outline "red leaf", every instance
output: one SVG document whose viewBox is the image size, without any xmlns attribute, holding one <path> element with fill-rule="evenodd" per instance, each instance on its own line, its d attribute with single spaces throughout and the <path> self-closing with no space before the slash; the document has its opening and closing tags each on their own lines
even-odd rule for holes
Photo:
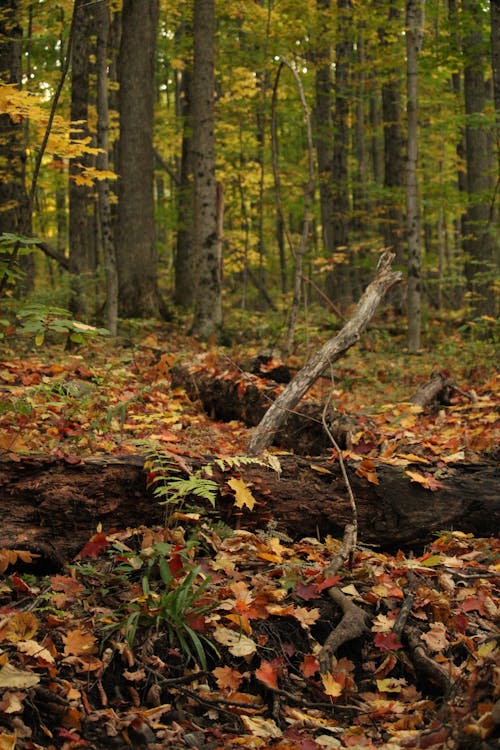
<svg viewBox="0 0 500 750">
<path fill-rule="evenodd" d="M 10 580 L 14 588 L 18 591 L 24 593 L 34 593 L 30 586 L 17 574 L 13 574 L 10 576 Z"/>
<path fill-rule="evenodd" d="M 171 557 L 168 562 L 171 574 L 175 577 L 179 574 L 182 569 L 184 564 L 180 555 L 178 552 L 184 548 L 180 545 L 176 545 L 174 548 L 173 553 Z"/>
<path fill-rule="evenodd" d="M 396 651 L 401 649 L 402 645 L 400 641 L 398 636 L 392 631 L 384 633 L 382 632 L 377 632 L 374 638 L 374 642 L 378 649 L 383 652 L 392 651 Z"/>
<path fill-rule="evenodd" d="M 315 657 L 311 654 L 307 654 L 304 658 L 300 666 L 301 671 L 305 678 L 310 677 L 316 673 L 319 669 L 319 664 Z"/>
<path fill-rule="evenodd" d="M 321 582 L 317 582 L 316 586 L 318 593 L 322 591 L 327 588 L 330 588 L 338 584 L 342 576 L 336 575 L 328 577 Z"/>
<path fill-rule="evenodd" d="M 105 533 L 100 532 L 93 535 L 89 541 L 85 545 L 78 556 L 80 559 L 89 558 L 96 558 L 110 545 Z"/>
<path fill-rule="evenodd" d="M 317 598 L 318 594 L 318 589 L 316 585 L 306 585 L 301 582 L 300 581 L 297 585 L 295 593 L 302 599 L 305 601 L 308 601 Z"/>
</svg>

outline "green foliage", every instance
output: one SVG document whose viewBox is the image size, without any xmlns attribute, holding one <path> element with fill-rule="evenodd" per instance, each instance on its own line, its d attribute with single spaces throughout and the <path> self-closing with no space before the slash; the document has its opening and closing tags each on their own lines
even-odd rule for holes
<svg viewBox="0 0 500 750">
<path fill-rule="evenodd" d="M 19 265 L 19 257 L 30 253 L 33 247 L 41 241 L 36 238 L 4 232 L 0 236 L 0 281 L 5 286 L 10 286 L 18 282 L 24 278 L 25 274 Z"/>
<path fill-rule="evenodd" d="M 19 334 L 34 338 L 35 344 L 39 346 L 43 344 L 48 334 L 52 334 L 66 342 L 71 342 L 77 344 L 87 344 L 91 339 L 101 336 L 109 335 L 107 329 L 94 327 L 80 322 L 72 318 L 70 313 L 65 309 L 38 304 L 27 304 L 16 313 L 21 322 Z"/>
<path fill-rule="evenodd" d="M 195 543 L 189 543 L 181 549 L 167 542 L 159 542 L 139 552 L 124 551 L 120 544 L 116 543 L 113 555 L 120 561 L 115 570 L 132 591 L 134 582 L 140 575 L 140 593 L 126 601 L 117 614 L 114 622 L 104 625 L 103 630 L 107 637 L 121 631 L 131 648 L 136 640 L 139 631 L 153 628 L 158 632 L 166 633 L 171 644 L 178 644 L 186 657 L 206 669 L 206 648 L 216 650 L 212 642 L 195 630 L 195 621 L 199 622 L 215 605 L 205 596 L 210 579 L 202 574 L 201 567 L 193 562 L 191 555 Z"/>
<path fill-rule="evenodd" d="M 166 516 L 166 523 L 170 520 L 173 512 L 181 509 L 188 498 L 193 497 L 206 501 L 214 508 L 218 490 L 217 482 L 204 477 L 204 467 L 185 478 L 179 464 L 172 455 L 160 449 L 155 449 L 148 452 L 144 467 L 148 474 L 148 486 L 152 487 L 154 497 L 160 500 L 160 504 L 165 506 Z M 188 466 L 183 467 L 186 471 Z"/>
</svg>

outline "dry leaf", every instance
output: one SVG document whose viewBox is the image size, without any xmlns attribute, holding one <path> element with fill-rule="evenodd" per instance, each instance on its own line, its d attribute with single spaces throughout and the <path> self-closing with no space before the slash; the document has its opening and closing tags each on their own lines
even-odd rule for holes
<svg viewBox="0 0 500 750">
<path fill-rule="evenodd" d="M 219 688 L 225 688 L 234 691 L 238 690 L 243 679 L 243 675 L 237 670 L 227 666 L 225 667 L 221 667 L 215 668 L 212 672 L 216 679 L 217 684 Z"/>
<path fill-rule="evenodd" d="M 13 615 L 0 630 L 0 640 L 4 640 L 12 643 L 16 643 L 20 641 L 31 639 L 36 633 L 39 627 L 39 621 L 36 616 L 29 612 L 20 612 Z"/>
<path fill-rule="evenodd" d="M 246 507 L 251 511 L 254 507 L 256 501 L 246 484 L 242 479 L 233 478 L 228 481 L 228 485 L 235 491 L 235 506 L 240 509 Z"/>
<path fill-rule="evenodd" d="M 214 636 L 215 640 L 223 645 L 227 646 L 230 653 L 236 656 L 240 656 L 246 658 L 251 656 L 256 652 L 257 646 L 255 642 L 241 633 L 229 629 L 222 626 L 215 627 Z"/>
<path fill-rule="evenodd" d="M 79 629 L 77 629 L 62 637 L 65 644 L 64 653 L 65 656 L 72 655 L 79 656 L 89 654 L 94 652 L 96 639 L 91 633 Z"/>
<path fill-rule="evenodd" d="M 10 664 L 5 664 L 0 670 L 0 688 L 15 688 L 22 689 L 32 687 L 40 682 L 40 676 L 32 672 L 18 669 Z"/>
<path fill-rule="evenodd" d="M 22 652 L 45 662 L 48 664 L 54 664 L 54 658 L 50 652 L 36 641 L 29 639 L 31 640 L 19 641 L 17 644 L 17 649 Z"/>
</svg>

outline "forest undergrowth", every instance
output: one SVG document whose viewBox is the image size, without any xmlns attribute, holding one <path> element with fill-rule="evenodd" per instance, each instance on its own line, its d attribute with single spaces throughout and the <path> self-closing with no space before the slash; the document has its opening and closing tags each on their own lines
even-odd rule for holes
<svg viewBox="0 0 500 750">
<path fill-rule="evenodd" d="M 416 748 L 493 750 L 500 739 L 500 676 L 498 576 L 500 572 L 499 530 L 492 526 L 490 538 L 475 538 L 456 529 L 445 529 L 422 548 L 392 552 L 360 542 L 341 568 L 332 572 L 332 561 L 342 548 L 342 540 L 323 535 L 291 540 L 271 523 L 261 529 L 233 528 L 217 518 L 211 497 L 217 488 L 211 476 L 191 477 L 176 486 L 154 465 L 146 463 L 152 501 L 165 504 L 165 524 L 111 529 L 99 527 L 78 554 L 55 571 L 40 570 L 36 549 L 0 549 L 0 750 L 47 748 L 278 748 L 282 750 L 328 750 L 332 748 Z M 3 466 L 28 454 L 50 454 L 74 463 L 97 454 L 152 454 L 174 457 L 178 467 L 186 457 L 243 462 L 250 429 L 241 422 L 216 422 L 171 377 L 178 365 L 245 379 L 249 364 L 265 351 L 267 368 L 285 367 L 293 375 L 331 332 L 319 326 L 298 332 L 301 342 L 290 356 L 281 361 L 265 318 L 245 330 L 237 320 L 231 347 L 199 344 L 172 326 L 154 325 L 124 332 L 118 343 L 100 339 L 68 352 L 60 341 L 33 347 L 29 341 L 5 338 L 0 366 L 0 444 Z M 321 402 L 331 394 L 338 410 L 369 418 L 371 441 L 356 437 L 344 460 L 357 451 L 376 466 L 383 457 L 420 467 L 414 474 L 431 495 L 436 488 L 425 482 L 427 464 L 498 462 L 500 435 L 500 382 L 497 346 L 486 321 L 460 331 L 438 323 L 430 324 L 426 347 L 418 357 L 406 355 L 402 336 L 381 327 L 368 331 L 361 342 L 333 367 L 333 376 L 319 379 L 308 396 Z M 319 668 L 323 646 L 345 615 L 341 601 L 362 619 L 362 633 L 340 644 L 327 670 Z M 448 403 L 423 409 L 410 403 L 411 395 L 436 372 L 445 372 L 454 384 Z M 235 501 L 250 506 L 252 489 L 232 484 Z"/>
</svg>

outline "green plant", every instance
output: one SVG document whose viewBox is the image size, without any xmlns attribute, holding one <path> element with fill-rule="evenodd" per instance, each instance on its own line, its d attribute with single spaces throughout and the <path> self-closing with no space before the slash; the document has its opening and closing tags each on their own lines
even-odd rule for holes
<svg viewBox="0 0 500 750">
<path fill-rule="evenodd" d="M 21 322 L 19 333 L 23 335 L 33 336 L 36 345 L 42 345 L 48 333 L 63 336 L 65 341 L 71 341 L 72 343 L 83 344 L 98 336 L 109 335 L 107 329 L 94 327 L 73 319 L 68 311 L 61 308 L 32 303 L 24 306 L 16 313 Z"/>
<path fill-rule="evenodd" d="M 28 237 L 5 232 L 0 235 L 0 278 L 2 289 L 8 285 L 14 284 L 24 278 L 25 272 L 19 267 L 19 256 L 28 254 L 32 252 L 32 248 L 40 243 L 39 238 Z"/>
<path fill-rule="evenodd" d="M 155 498 L 160 500 L 160 504 L 165 506 L 166 522 L 170 520 L 173 512 L 181 509 L 188 498 L 192 496 L 208 502 L 214 508 L 217 496 L 218 486 L 216 482 L 203 476 L 206 466 L 186 476 L 182 475 L 180 466 L 173 456 L 160 449 L 150 449 L 146 458 L 144 467 L 148 474 L 148 486 L 152 487 L 152 491 Z M 190 470 L 185 465 L 184 470 Z"/>
<path fill-rule="evenodd" d="M 125 603 L 119 613 L 118 620 L 103 627 L 108 636 L 120 630 L 131 648 L 134 644 L 139 629 L 153 628 L 166 633 L 171 644 L 177 643 L 188 659 L 195 661 L 204 669 L 206 668 L 206 647 L 216 650 L 212 642 L 196 631 L 194 627 L 195 622 L 212 610 L 214 605 L 205 596 L 210 579 L 204 576 L 199 565 L 195 565 L 189 555 L 195 543 L 188 543 L 183 549 L 163 541 L 137 553 L 129 552 L 120 555 L 120 562 L 115 572 L 130 584 L 140 576 L 141 593 Z"/>
</svg>

